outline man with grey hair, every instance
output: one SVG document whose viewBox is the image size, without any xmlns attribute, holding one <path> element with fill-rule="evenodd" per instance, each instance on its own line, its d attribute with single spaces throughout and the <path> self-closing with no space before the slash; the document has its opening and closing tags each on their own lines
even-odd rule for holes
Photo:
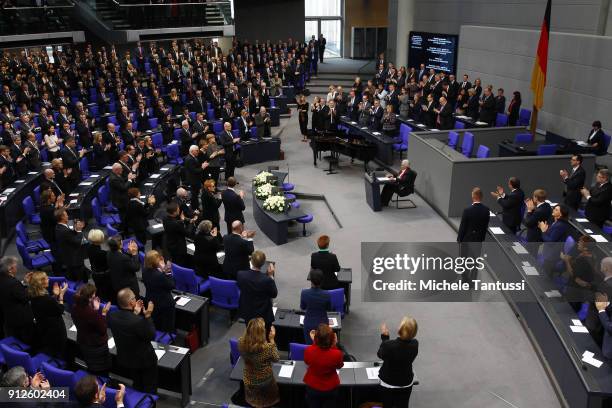
<svg viewBox="0 0 612 408">
<path fill-rule="evenodd" d="M 29 377 L 23 366 L 15 366 L 8 370 L 2 377 L 0 384 L 3 387 L 22 388 L 45 389 L 49 389 L 50 385 L 48 381 L 41 372 L 37 372 L 33 377 Z"/>
<path fill-rule="evenodd" d="M 179 187 L 176 192 L 176 201 L 179 207 L 180 211 L 186 218 L 191 219 L 198 218 L 196 217 L 199 213 L 199 206 L 196 202 L 196 208 L 193 207 L 193 200 L 194 194 L 192 190 L 191 195 L 191 205 L 189 202 L 189 192 L 185 188 Z M 198 198 L 197 193 L 194 197 Z"/>
<path fill-rule="evenodd" d="M 127 179 L 124 179 L 123 174 L 123 166 L 118 163 L 114 163 L 111 169 L 111 173 L 109 177 L 109 182 L 110 198 L 112 203 L 118 210 L 121 223 L 121 229 L 123 230 L 127 224 L 126 222 L 127 208 L 129 201 L 127 193 L 128 189 L 133 186 L 136 174 L 131 172 L 127 174 Z"/>
<path fill-rule="evenodd" d="M 49 189 L 53 190 L 54 194 L 58 197 L 63 194 L 62 188 L 59 185 L 55 180 L 55 174 L 54 169 L 48 168 L 43 171 L 44 177 L 40 185 L 40 190 L 41 192 Z"/>
<path fill-rule="evenodd" d="M 199 210 L 199 205 L 200 188 L 203 181 L 203 170 L 208 167 L 208 161 L 201 162 L 198 158 L 200 151 L 197 145 L 191 145 L 189 148 L 189 154 L 185 157 L 184 164 L 184 169 L 186 178 L 186 182 L 189 186 L 191 191 L 191 206 L 193 210 Z"/>
<path fill-rule="evenodd" d="M 219 134 L 219 143 L 223 148 L 225 152 L 225 179 L 228 180 L 228 178 L 234 176 L 235 163 L 234 150 L 234 144 L 239 142 L 241 138 L 234 138 L 232 131 L 232 126 L 230 122 L 225 122 L 223 132 Z"/>
<path fill-rule="evenodd" d="M 245 231 L 242 221 L 236 220 L 231 223 L 231 232 L 223 237 L 223 241 L 225 253 L 225 257 L 223 267 L 223 271 L 225 275 L 225 279 L 230 279 L 235 280 L 238 271 L 249 269 L 249 258 L 254 250 L 254 246 L 252 238 L 256 232 L 252 231 Z"/>
<path fill-rule="evenodd" d="M 0 259 L 0 310 L 2 311 L 4 332 L 4 336 L 12 336 L 28 344 L 31 342 L 34 327 L 32 311 L 30 307 L 25 285 L 16 278 L 18 267 L 18 261 L 16 257 L 11 256 L 7 256 Z M 31 271 L 24 276 L 24 281 L 28 282 L 31 275 Z"/>
<path fill-rule="evenodd" d="M 194 144 L 194 138 L 189 128 L 189 124 L 188 120 L 184 120 L 181 122 L 180 139 L 181 147 L 180 151 L 182 156 L 184 156 L 188 154 L 190 146 Z"/>
<path fill-rule="evenodd" d="M 400 173 L 396 176 L 389 174 L 387 176 L 389 183 L 385 184 L 381 193 L 381 202 L 382 206 L 388 206 L 389 202 L 395 192 L 400 198 L 414 193 L 414 184 L 417 174 L 417 173 L 410 168 L 409 160 L 406 159 L 401 162 Z"/>
<path fill-rule="evenodd" d="M 595 185 L 589 189 L 582 187 L 581 192 L 586 200 L 585 215 L 588 220 L 602 228 L 604 223 L 609 217 L 611 208 L 612 192 L 612 185 L 609 180 L 609 174 L 607 169 L 602 169 L 597 172 Z"/>
</svg>

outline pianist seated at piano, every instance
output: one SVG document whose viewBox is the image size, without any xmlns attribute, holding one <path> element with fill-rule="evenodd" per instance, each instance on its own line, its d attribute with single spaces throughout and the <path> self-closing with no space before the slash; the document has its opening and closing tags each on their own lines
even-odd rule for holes
<svg viewBox="0 0 612 408">
<path fill-rule="evenodd" d="M 394 193 L 401 197 L 404 197 L 414 193 L 414 185 L 417 173 L 410 168 L 409 160 L 406 159 L 402 161 L 399 174 L 396 177 L 390 174 L 387 176 L 391 183 L 385 184 L 381 194 L 381 202 L 382 206 L 388 206 L 391 199 Z"/>
</svg>

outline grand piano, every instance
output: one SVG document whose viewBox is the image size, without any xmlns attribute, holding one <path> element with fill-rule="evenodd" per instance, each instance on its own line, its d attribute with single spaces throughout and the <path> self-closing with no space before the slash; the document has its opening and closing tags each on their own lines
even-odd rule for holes
<svg viewBox="0 0 612 408">
<path fill-rule="evenodd" d="M 329 172 L 331 173 L 332 163 L 337 163 L 340 154 L 350 157 L 352 162 L 356 159 L 362 161 L 365 169 L 368 162 L 376 157 L 377 149 L 376 145 L 359 138 L 349 139 L 340 137 L 339 135 L 345 136 L 345 133 L 327 132 L 326 133 L 316 134 L 311 137 L 310 145 L 313 151 L 314 166 L 317 166 L 317 160 L 321 152 L 327 151 L 331 152 L 331 157 L 329 158 L 330 168 Z"/>
</svg>

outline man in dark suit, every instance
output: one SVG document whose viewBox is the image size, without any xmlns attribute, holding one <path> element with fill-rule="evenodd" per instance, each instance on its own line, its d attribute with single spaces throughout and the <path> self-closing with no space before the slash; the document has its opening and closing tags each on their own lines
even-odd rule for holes
<svg viewBox="0 0 612 408">
<path fill-rule="evenodd" d="M 74 387 L 74 398 L 80 403 L 79 407 L 96 408 L 103 408 L 106 401 L 106 383 L 100 387 L 96 376 L 90 375 L 85 375 L 84 377 L 80 378 Z M 119 388 L 115 395 L 114 400 L 117 407 L 124 407 L 125 389 L 125 385 L 119 383 Z"/>
<path fill-rule="evenodd" d="M 199 210 L 199 205 L 200 188 L 203 181 L 203 170 L 209 166 L 207 161 L 200 163 L 198 156 L 200 152 L 198 146 L 192 145 L 189 149 L 189 154 L 185 157 L 184 166 L 187 184 L 190 186 L 191 196 L 191 205 L 193 210 Z"/>
<path fill-rule="evenodd" d="M 598 171 L 595 185 L 589 190 L 584 187 L 581 190 L 582 194 L 586 200 L 585 214 L 587 219 L 601 228 L 605 222 L 610 216 L 612 193 L 612 185 L 609 181 L 609 174 L 607 169 L 603 169 Z"/>
<path fill-rule="evenodd" d="M 167 213 L 163 220 L 164 232 L 164 246 L 167 257 L 173 262 L 184 267 L 191 267 L 191 261 L 187 253 L 186 241 L 187 233 L 187 226 L 191 223 L 195 222 L 197 215 L 192 219 L 186 218 L 184 214 L 180 211 L 179 204 L 175 201 L 171 201 L 166 208 Z"/>
<path fill-rule="evenodd" d="M 519 229 L 522 219 L 522 210 L 524 203 L 525 195 L 523 191 L 520 187 L 520 180 L 516 177 L 511 177 L 508 182 L 508 186 L 511 191 L 506 195 L 502 186 L 498 186 L 496 191 L 491 193 L 491 194 L 502 208 L 502 221 L 514 234 Z"/>
<path fill-rule="evenodd" d="M 60 154 L 63 164 L 64 169 L 71 169 L 70 177 L 68 181 L 73 190 L 81 182 L 81 173 L 79 164 L 86 151 L 83 148 L 80 152 L 76 150 L 76 143 L 74 137 L 70 136 L 64 140 L 64 147 L 61 149 Z"/>
<path fill-rule="evenodd" d="M 462 89 L 465 89 L 466 93 L 471 87 L 472 89 L 472 85 L 469 81 L 469 77 L 466 73 L 464 76 L 463 74 L 463 81 L 460 85 L 461 90 Z"/>
<path fill-rule="evenodd" d="M 530 243 L 537 243 L 542 242 L 542 236 L 541 231 L 538 226 L 540 222 L 549 222 L 552 215 L 552 208 L 546 201 L 547 195 L 546 191 L 542 189 L 538 189 L 533 192 L 533 197 L 526 200 L 526 214 L 523 222 L 527 229 L 527 241 Z M 537 247 L 531 244 L 530 248 L 532 251 L 536 251 Z"/>
<path fill-rule="evenodd" d="M 606 154 L 607 150 L 605 144 L 604 131 L 602 130 L 602 126 L 601 121 L 597 120 L 592 123 L 592 129 L 588 137 L 587 142 L 591 147 L 595 148 L 595 155 L 602 155 Z"/>
<path fill-rule="evenodd" d="M 433 111 L 437 114 L 436 124 L 436 128 L 443 130 L 448 130 L 453 129 L 454 124 L 453 111 L 451 104 L 447 100 L 444 96 L 439 98 L 439 107 Z"/>
<path fill-rule="evenodd" d="M 380 130 L 381 128 L 381 124 L 382 118 L 384 114 L 384 109 L 380 106 L 380 102 L 378 99 L 374 99 L 374 104 L 372 108 L 371 109 L 371 128 L 374 130 Z"/>
<path fill-rule="evenodd" d="M 121 229 L 125 228 L 127 224 L 126 215 L 128 201 L 129 201 L 127 193 L 128 189 L 133 185 L 133 181 L 136 177 L 136 174 L 132 173 L 128 173 L 126 180 L 122 175 L 123 171 L 123 166 L 118 163 L 114 163 L 109 178 L 109 182 L 110 198 L 112 203 L 118 210 L 121 223 Z"/>
<path fill-rule="evenodd" d="M 484 94 L 480 103 L 479 121 L 485 122 L 491 126 L 495 125 L 496 113 L 495 109 L 496 107 L 495 99 L 493 96 L 489 87 L 484 90 Z"/>
<path fill-rule="evenodd" d="M 240 141 L 240 138 L 235 138 L 231 132 L 232 126 L 230 122 L 224 122 L 224 131 L 219 135 L 219 144 L 223 147 L 224 151 L 225 163 L 225 176 L 226 180 L 234 176 L 235 163 L 235 159 L 234 144 Z"/>
<path fill-rule="evenodd" d="M 251 120 L 249 119 L 247 111 L 243 108 L 240 113 L 240 117 L 238 121 L 239 136 L 241 141 L 249 140 L 251 136 L 250 129 L 253 124 Z"/>
<path fill-rule="evenodd" d="M 201 90 L 197 90 L 194 99 L 191 101 L 190 106 L 190 111 L 193 112 L 199 113 L 203 113 L 207 111 L 207 106 L 206 101 L 203 96 Z"/>
<path fill-rule="evenodd" d="M 254 252 L 254 246 L 252 238 L 254 235 L 254 231 L 245 231 L 242 222 L 238 221 L 233 221 L 231 232 L 224 236 L 223 240 L 225 255 L 223 267 L 223 271 L 227 279 L 236 279 L 237 271 L 249 269 L 249 256 Z"/>
<path fill-rule="evenodd" d="M 55 241 L 58 249 L 57 253 L 60 254 L 60 261 L 66 271 L 66 275 L 69 280 L 87 282 L 89 277 L 84 264 L 85 240 L 82 231 L 84 226 L 84 222 L 80 220 L 76 221 L 73 229 L 68 226 L 68 214 L 64 208 L 60 207 L 54 213 L 57 224 L 55 228 Z"/>
<path fill-rule="evenodd" d="M 157 386 L 157 357 L 151 343 L 155 338 L 155 326 L 151 317 L 154 307 L 153 303 L 149 302 L 145 310 L 142 300 L 138 300 L 130 288 L 123 288 L 117 295 L 119 310 L 108 315 L 108 325 L 114 336 L 117 352 L 117 360 L 119 364 L 130 370 L 134 388 L 139 391 L 149 393 L 155 393 Z"/>
<path fill-rule="evenodd" d="M 311 269 L 321 270 L 323 275 L 322 277 L 321 288 L 325 290 L 332 290 L 340 287 L 336 274 L 341 269 L 336 255 L 329 251 L 330 238 L 326 235 L 321 235 L 317 241 L 319 251 L 311 254 L 311 264 L 310 262 Z"/>
<path fill-rule="evenodd" d="M 461 87 L 459 83 L 455 80 L 455 75 L 451 74 L 449 77 L 448 87 L 446 91 L 447 93 L 446 97 L 448 102 L 451 106 L 452 110 L 454 110 Z"/>
<path fill-rule="evenodd" d="M 29 298 L 26 290 L 26 286 L 15 277 L 18 270 L 18 263 L 17 258 L 10 256 L 6 256 L 0 259 L 0 310 L 4 324 L 4 336 L 8 337 L 13 336 L 28 344 L 33 340 L 32 336 L 34 331 L 33 315 L 29 303 Z M 28 273 L 24 280 L 27 284 L 30 275 Z"/>
<path fill-rule="evenodd" d="M 381 194 L 381 202 L 382 206 L 388 206 L 391 199 L 394 193 L 398 194 L 401 198 L 414 193 L 414 185 L 417 173 L 410 168 L 409 160 L 404 159 L 401 164 L 400 171 L 397 176 L 388 175 L 388 179 L 392 182 L 384 185 Z"/>
<path fill-rule="evenodd" d="M 138 281 L 136 274 L 140 269 L 140 264 L 138 256 L 138 247 L 135 241 L 128 242 L 128 253 L 122 253 L 122 241 L 120 237 L 111 237 L 108 241 L 109 251 L 107 254 L 107 261 L 109 273 L 114 294 L 118 293 L 121 289 L 130 288 L 136 297 L 140 297 Z"/>
<path fill-rule="evenodd" d="M 582 166 L 583 157 L 579 154 L 573 155 L 570 160 L 571 172 L 564 169 L 560 170 L 560 175 L 562 180 L 565 185 L 564 199 L 564 203 L 575 210 L 577 210 L 580 204 L 582 197 L 580 190 L 584 187 L 586 176 L 585 170 Z"/>
<path fill-rule="evenodd" d="M 472 205 L 464 210 L 462 216 L 458 232 L 457 241 L 460 245 L 460 250 L 461 256 L 475 258 L 481 255 L 482 243 L 485 239 L 490 217 L 490 209 L 481 203 L 482 197 L 482 190 L 478 187 L 474 187 L 471 194 Z M 462 275 L 462 281 L 472 284 L 473 280 L 477 278 L 478 269 L 474 268 L 465 271 Z"/>
<path fill-rule="evenodd" d="M 466 104 L 464 104 L 465 112 L 466 116 L 468 116 L 474 120 L 477 120 L 479 115 L 479 101 L 474 89 L 469 87 L 468 94 L 468 99 Z"/>
<path fill-rule="evenodd" d="M 235 192 L 234 188 L 237 183 L 236 179 L 234 177 L 230 177 L 227 181 L 227 189 L 223 192 L 221 196 L 225 211 L 224 218 L 227 225 L 227 229 L 228 235 L 232 230 L 232 223 L 237 220 L 243 223 L 245 222 L 243 212 L 245 210 L 244 197 L 244 191 Z"/>
<path fill-rule="evenodd" d="M 52 169 L 48 168 L 43 171 L 43 178 L 40 184 L 40 189 L 41 193 L 48 189 L 52 189 L 56 197 L 58 197 L 64 193 L 61 188 L 59 184 L 55 180 L 55 173 Z"/>
<path fill-rule="evenodd" d="M 504 89 L 499 87 L 497 96 L 495 98 L 495 109 L 496 113 L 504 114 L 505 112 L 506 99 L 504 95 Z"/>
<path fill-rule="evenodd" d="M 240 270 L 237 275 L 237 284 L 240 290 L 240 294 L 238 316 L 243 318 L 246 324 L 252 319 L 260 317 L 263 318 L 266 324 L 266 330 L 268 333 L 274 320 L 273 306 L 272 299 L 276 298 L 278 293 L 274 278 L 275 269 L 273 264 L 269 262 L 267 271 L 261 271 L 262 266 L 265 264 L 266 258 L 264 253 L 260 251 L 254 251 L 251 257 L 250 268 L 244 270 Z"/>
<path fill-rule="evenodd" d="M 597 287 L 597 292 L 594 304 L 599 321 L 594 321 L 592 325 L 586 327 L 593 326 L 597 329 L 601 327 L 603 334 L 603 340 L 601 344 L 602 354 L 608 359 L 612 359 L 612 308 L 610 304 L 612 297 L 612 258 L 608 257 L 601 260 L 601 272 L 603 276 L 603 281 Z"/>
</svg>

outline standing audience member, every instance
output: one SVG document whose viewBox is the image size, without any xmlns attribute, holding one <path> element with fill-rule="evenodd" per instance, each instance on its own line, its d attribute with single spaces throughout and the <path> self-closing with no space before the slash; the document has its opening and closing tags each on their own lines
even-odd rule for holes
<svg viewBox="0 0 612 408">
<path fill-rule="evenodd" d="M 76 220 L 73 229 L 68 226 L 68 214 L 65 208 L 61 207 L 54 212 L 57 223 L 55 230 L 55 239 L 61 263 L 64 267 L 66 272 L 66 276 L 69 280 L 87 282 L 89 278 L 89 272 L 84 265 L 85 241 L 82 231 L 84 227 L 84 222 L 80 220 Z"/>
<path fill-rule="evenodd" d="M 539 223 L 543 221 L 548 222 L 552 215 L 552 209 L 546 201 L 547 195 L 546 191 L 541 189 L 535 189 L 531 198 L 529 198 L 525 201 L 526 205 L 526 214 L 523 222 L 527 229 L 527 241 L 530 243 L 542 242 L 542 235 L 540 230 L 538 227 Z M 535 246 L 530 246 L 534 249 L 535 249 Z"/>
<path fill-rule="evenodd" d="M 108 402 L 106 400 L 106 383 L 99 387 L 98 380 L 95 375 L 87 375 L 83 377 L 76 383 L 74 391 L 75 397 L 81 408 L 100 408 L 107 406 Z M 119 388 L 115 394 L 114 405 L 118 408 L 124 408 L 125 385 L 119 383 Z"/>
<path fill-rule="evenodd" d="M 231 232 L 223 237 L 223 243 L 225 254 L 223 270 L 226 279 L 230 279 L 235 280 L 238 272 L 242 270 L 249 270 L 249 258 L 254 250 L 254 246 L 252 238 L 256 232 L 252 231 L 244 231 L 243 224 L 239 221 L 233 221 Z"/>
<path fill-rule="evenodd" d="M 195 249 L 193 259 L 197 275 L 206 279 L 209 275 L 218 278 L 223 278 L 221 266 L 218 261 L 217 253 L 223 250 L 223 246 L 222 241 L 218 238 L 219 234 L 217 227 L 214 227 L 212 222 L 206 219 L 198 225 L 194 241 Z"/>
<path fill-rule="evenodd" d="M 151 195 L 147 197 L 146 202 L 142 202 L 140 191 L 137 187 L 131 187 L 127 192 L 129 200 L 126 211 L 127 219 L 127 226 L 128 230 L 133 231 L 136 238 L 143 246 L 146 245 L 147 237 L 146 229 L 149 226 L 148 219 L 151 215 L 151 212 L 156 202 L 155 196 Z"/>
<path fill-rule="evenodd" d="M 140 264 L 138 256 L 138 245 L 133 241 L 129 241 L 126 254 L 122 252 L 122 242 L 121 237 L 118 236 L 109 238 L 108 243 L 109 251 L 107 255 L 107 260 L 111 282 L 114 294 L 125 288 L 130 288 L 136 297 L 140 297 L 139 285 L 136 274 L 140 269 Z"/>
<path fill-rule="evenodd" d="M 166 262 L 158 251 L 152 250 L 147 252 L 145 256 L 142 277 L 146 290 L 146 299 L 156 305 L 152 315 L 156 330 L 168 333 L 175 333 L 175 301 L 171 291 L 175 288 L 175 281 L 172 273 L 171 264 Z"/>
<path fill-rule="evenodd" d="M 93 229 L 89 231 L 87 238 L 88 242 L 87 249 L 87 256 L 90 263 L 92 274 L 92 278 L 96 286 L 97 292 L 102 299 L 109 300 L 114 298 L 108 266 L 107 251 L 101 248 L 106 239 L 103 231 L 99 229 Z"/>
<path fill-rule="evenodd" d="M 585 169 L 582 167 L 583 157 L 579 154 L 574 154 L 570 160 L 571 169 L 569 172 L 564 169 L 560 170 L 560 175 L 562 180 L 565 185 L 564 198 L 564 203 L 572 209 L 577 210 L 580 204 L 582 197 L 581 190 L 584 186 L 586 177 Z"/>
<path fill-rule="evenodd" d="M 379 371 L 380 385 L 380 393 L 384 408 L 408 408 L 414 378 L 413 367 L 413 363 L 417 356 L 419 344 L 415 337 L 418 329 L 416 320 L 411 317 L 404 317 L 402 320 L 398 329 L 398 336 L 395 340 L 390 340 L 389 330 L 384 322 L 381 327 L 381 338 L 382 342 L 377 353 L 378 357 L 384 361 Z"/>
<path fill-rule="evenodd" d="M 490 209 L 481 203 L 482 197 L 482 190 L 478 187 L 474 187 L 471 193 L 472 204 L 463 211 L 457 237 L 457 241 L 460 245 L 461 256 L 475 258 L 481 255 L 482 243 L 485 238 L 490 216 Z M 466 269 L 462 276 L 462 281 L 472 284 L 477 277 L 478 268 Z"/>
<path fill-rule="evenodd" d="M 106 377 L 112 365 L 111 357 L 108 346 L 107 319 L 107 315 L 110 309 L 111 303 L 108 301 L 100 311 L 101 303 L 96 294 L 96 287 L 91 284 L 83 284 L 77 291 L 74 297 L 74 304 L 71 311 L 72 318 L 77 330 L 77 343 L 87 367 L 88 372 Z"/>
<path fill-rule="evenodd" d="M 311 254 L 311 260 L 310 264 L 311 270 L 316 269 L 321 270 L 323 274 L 321 284 L 321 288 L 325 290 L 330 290 L 340 288 L 336 273 L 340 271 L 340 266 L 336 255 L 329 251 L 330 237 L 326 235 L 321 235 L 317 240 L 318 251 Z"/>
<path fill-rule="evenodd" d="M 17 270 L 17 258 L 10 256 L 6 256 L 0 259 L 0 307 L 2 312 L 4 325 L 4 334 L 6 337 L 13 336 L 25 343 L 31 344 L 34 333 L 34 318 L 27 294 L 26 286 L 16 278 Z M 24 277 L 24 282 L 27 284 L 31 277 L 31 272 Z"/>
<path fill-rule="evenodd" d="M 279 354 L 275 342 L 275 330 L 272 326 L 266 341 L 266 325 L 263 318 L 252 318 L 247 324 L 245 334 L 239 338 L 238 346 L 241 356 L 244 360 L 245 364 L 243 375 L 246 402 L 252 406 L 257 408 L 261 408 L 274 406 L 280 402 L 279 390 L 272 369 L 272 363 L 279 361 Z"/>
<path fill-rule="evenodd" d="M 114 336 L 117 352 L 117 359 L 120 365 L 130 370 L 133 383 L 133 388 L 139 391 L 149 393 L 155 393 L 157 386 L 157 357 L 151 343 L 155 338 L 155 327 L 151 317 L 154 310 L 154 304 L 150 301 L 145 309 L 142 300 L 137 300 L 136 296 L 130 288 L 125 288 L 120 290 L 117 296 L 119 310 L 110 314 L 108 318 L 108 324 Z"/>
<path fill-rule="evenodd" d="M 240 292 L 238 316 L 243 318 L 245 322 L 249 322 L 251 319 L 259 317 L 263 318 L 266 324 L 266 332 L 269 332 L 271 326 L 274 319 L 273 306 L 272 299 L 276 298 L 278 292 L 274 277 L 275 271 L 274 264 L 269 263 L 266 271 L 261 270 L 266 262 L 266 257 L 264 253 L 260 251 L 256 251 L 251 254 L 250 269 L 240 270 L 237 275 L 237 284 Z"/>
<path fill-rule="evenodd" d="M 331 408 L 336 407 L 336 403 L 340 381 L 337 371 L 343 367 L 343 352 L 336 347 L 337 341 L 336 335 L 328 325 L 324 324 L 320 324 L 317 329 L 310 332 L 310 337 L 313 342 L 304 352 L 304 361 L 308 368 L 302 382 L 306 383 L 306 398 L 309 408 Z"/>
<path fill-rule="evenodd" d="M 209 220 L 217 230 L 220 238 L 221 231 L 220 228 L 220 219 L 219 208 L 222 203 L 222 199 L 216 196 L 216 181 L 209 179 L 204 182 L 204 186 L 201 197 L 202 207 L 202 220 Z"/>
<path fill-rule="evenodd" d="M 303 326 L 305 344 L 311 344 L 310 331 L 316 329 L 321 323 L 328 324 L 328 317 L 327 312 L 331 310 L 331 298 L 329 294 L 326 290 L 321 289 L 321 285 L 323 278 L 323 272 L 319 269 L 311 269 L 309 276 L 310 276 L 311 288 L 302 290 L 300 298 L 300 309 L 305 311 Z"/>
<path fill-rule="evenodd" d="M 245 220 L 242 212 L 245 210 L 245 205 L 243 200 L 245 195 L 243 191 L 236 192 L 234 188 L 236 186 L 237 182 L 234 177 L 227 178 L 227 189 L 222 194 L 222 200 L 225 210 L 224 220 L 225 220 L 227 227 L 227 232 L 229 235 L 232 231 L 232 223 L 237 220 L 244 224 Z"/>
<path fill-rule="evenodd" d="M 173 201 L 168 204 L 166 209 L 167 213 L 163 220 L 164 232 L 164 246 L 167 256 L 172 262 L 184 267 L 190 267 L 191 263 L 187 253 L 186 243 L 187 231 L 187 227 L 191 222 L 195 222 L 197 215 L 190 220 L 181 212 L 178 203 Z"/>
<path fill-rule="evenodd" d="M 601 228 L 610 215 L 612 195 L 612 185 L 609 181 L 609 174 L 607 169 L 603 169 L 598 171 L 595 185 L 590 190 L 584 187 L 580 190 L 586 200 L 585 213 L 587 219 Z"/>
<path fill-rule="evenodd" d="M 491 195 L 496 198 L 497 202 L 502 208 L 502 222 L 515 234 L 518 230 L 522 220 L 525 196 L 524 193 L 520 187 L 520 180 L 516 177 L 511 177 L 508 181 L 508 186 L 511 191 L 507 194 L 505 193 L 503 187 L 498 186 L 495 192 L 491 192 Z"/>
</svg>

